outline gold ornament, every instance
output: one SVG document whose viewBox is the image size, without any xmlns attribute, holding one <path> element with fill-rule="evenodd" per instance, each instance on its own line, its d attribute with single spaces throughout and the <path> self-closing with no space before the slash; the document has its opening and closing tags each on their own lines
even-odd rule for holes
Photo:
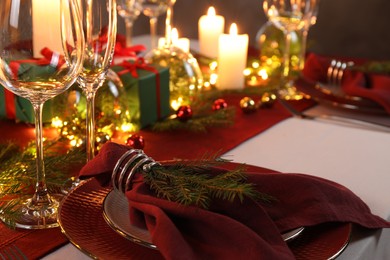
<svg viewBox="0 0 390 260">
<path fill-rule="evenodd" d="M 266 92 L 264 93 L 263 93 L 259 102 L 259 107 L 262 108 L 271 108 L 274 104 L 276 99 L 276 95 L 271 93 Z"/>
<path fill-rule="evenodd" d="M 251 113 L 255 112 L 257 108 L 256 105 L 255 101 L 249 97 L 245 97 L 240 100 L 240 107 L 244 113 Z"/>
</svg>

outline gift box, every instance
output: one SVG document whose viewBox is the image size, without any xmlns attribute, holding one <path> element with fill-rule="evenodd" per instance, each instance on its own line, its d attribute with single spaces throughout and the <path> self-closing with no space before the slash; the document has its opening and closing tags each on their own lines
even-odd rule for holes
<svg viewBox="0 0 390 260">
<path fill-rule="evenodd" d="M 54 59 L 55 63 L 52 60 L 53 52 L 46 48 L 41 51 L 43 57 L 39 59 L 17 60 L 11 61 L 9 64 L 10 71 L 19 79 L 28 82 L 34 82 L 34 80 L 42 78 L 46 79 L 60 66 L 65 62 L 62 57 Z M 12 119 L 29 123 L 34 123 L 35 121 L 34 111 L 31 103 L 26 99 L 18 96 L 1 86 L 0 89 L 0 100 L 4 100 L 0 106 L 0 118 Z M 51 100 L 49 100 L 44 104 L 43 111 L 42 122 L 50 122 L 52 117 Z"/>
<path fill-rule="evenodd" d="M 156 122 L 166 117 L 171 114 L 169 91 L 169 70 L 168 68 L 147 64 L 141 59 L 123 61 L 122 63 L 112 67 L 112 68 L 121 78 L 125 92 L 127 105 L 133 122 L 138 123 L 141 128 L 143 128 Z"/>
<path fill-rule="evenodd" d="M 0 86 L 0 100 L 3 100 L 0 103 L 0 118 L 5 118 L 14 120 L 18 122 L 34 123 L 35 121 L 34 111 L 32 105 L 29 100 L 18 96 L 9 91 L 2 86 Z M 51 104 L 53 103 L 49 100 L 44 104 L 43 111 L 43 115 L 42 122 L 46 123 L 47 122 L 51 122 L 52 114 L 52 108 Z"/>
</svg>

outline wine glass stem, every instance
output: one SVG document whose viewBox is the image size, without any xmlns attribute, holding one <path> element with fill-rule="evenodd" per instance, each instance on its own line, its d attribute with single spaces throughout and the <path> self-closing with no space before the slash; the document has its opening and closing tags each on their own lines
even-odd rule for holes
<svg viewBox="0 0 390 260">
<path fill-rule="evenodd" d="M 36 177 L 37 177 L 35 189 L 35 193 L 31 201 L 31 205 L 47 205 L 51 203 L 50 197 L 49 197 L 47 189 L 45 171 L 44 159 L 43 150 L 43 139 L 42 128 L 43 130 L 42 121 L 42 113 L 43 103 L 33 103 L 33 107 L 35 116 L 35 121 L 36 143 Z"/>
<path fill-rule="evenodd" d="M 166 46 L 170 46 L 171 44 L 171 36 L 172 26 L 173 8 L 173 4 L 171 0 L 170 2 L 167 9 L 166 18 L 166 22 L 165 27 L 166 25 L 165 32 L 165 44 Z"/>
<path fill-rule="evenodd" d="M 291 36 L 291 32 L 289 31 L 288 30 L 285 34 L 285 44 L 283 60 L 283 82 L 284 84 L 287 83 L 288 75 L 289 77 L 290 59 L 290 54 Z"/>
<path fill-rule="evenodd" d="M 299 61 L 299 70 L 302 71 L 304 67 L 306 55 L 306 49 L 307 43 L 308 29 L 306 25 L 302 30 L 301 35 L 302 33 L 301 42 L 301 47 Z"/>
<path fill-rule="evenodd" d="M 132 20 L 127 18 L 126 20 L 125 18 L 126 35 L 126 47 L 128 47 L 132 46 L 132 40 L 133 26 L 133 22 Z"/>
<path fill-rule="evenodd" d="M 151 49 L 153 49 L 157 47 L 156 31 L 156 27 L 158 19 L 157 17 L 151 17 L 150 20 L 150 27 L 151 43 Z"/>
<path fill-rule="evenodd" d="M 94 105 L 95 101 L 95 96 L 96 92 L 94 91 L 87 91 L 86 94 L 87 107 L 86 108 L 86 144 L 87 162 L 93 159 L 94 158 L 95 146 L 95 109 Z"/>
</svg>

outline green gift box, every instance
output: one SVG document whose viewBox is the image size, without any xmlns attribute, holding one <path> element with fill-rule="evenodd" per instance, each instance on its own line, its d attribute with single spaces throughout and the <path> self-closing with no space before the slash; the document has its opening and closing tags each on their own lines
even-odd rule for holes
<svg viewBox="0 0 390 260">
<path fill-rule="evenodd" d="M 5 118 L 13 120 L 17 122 L 35 123 L 35 119 L 34 112 L 32 105 L 29 100 L 18 96 L 9 91 L 2 86 L 0 86 L 0 100 L 4 101 L 0 103 L 0 118 Z M 46 123 L 51 122 L 52 114 L 52 105 L 51 99 L 44 103 L 43 111 L 42 122 Z"/>
<path fill-rule="evenodd" d="M 34 123 L 35 121 L 34 111 L 31 103 L 26 99 L 18 96 L 1 86 L 0 89 L 0 100 L 2 100 L 0 107 L 0 118 L 12 119 L 18 122 L 21 121 L 21 122 Z M 44 77 L 53 70 L 55 70 L 55 68 L 51 66 L 48 66 L 47 61 L 43 59 L 37 60 L 23 60 L 14 62 L 13 66 L 17 71 L 18 77 L 27 81 L 31 81 L 35 78 Z M 51 100 L 49 100 L 44 104 L 43 113 L 43 123 L 50 122 L 52 117 Z"/>
<path fill-rule="evenodd" d="M 120 77 L 123 83 L 125 90 L 128 108 L 134 122 L 137 122 L 141 128 L 148 126 L 166 117 L 171 114 L 169 91 L 169 69 L 167 68 L 149 64 L 145 64 L 142 59 L 135 61 L 125 61 L 118 65 L 111 67 Z"/>
</svg>

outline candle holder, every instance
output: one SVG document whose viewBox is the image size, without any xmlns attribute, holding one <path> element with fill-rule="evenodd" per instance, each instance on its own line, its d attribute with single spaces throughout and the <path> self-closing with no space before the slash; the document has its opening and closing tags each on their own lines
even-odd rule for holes
<svg viewBox="0 0 390 260">
<path fill-rule="evenodd" d="M 178 101 L 181 105 L 190 104 L 192 97 L 203 88 L 203 76 L 196 58 L 189 52 L 187 52 L 173 45 L 168 45 L 166 44 L 154 49 L 145 55 L 145 60 L 149 63 L 155 64 L 164 67 L 169 67 L 170 77 L 170 98 L 171 104 L 177 104 Z M 175 109 L 176 105 L 173 105 L 173 109 Z"/>
</svg>

